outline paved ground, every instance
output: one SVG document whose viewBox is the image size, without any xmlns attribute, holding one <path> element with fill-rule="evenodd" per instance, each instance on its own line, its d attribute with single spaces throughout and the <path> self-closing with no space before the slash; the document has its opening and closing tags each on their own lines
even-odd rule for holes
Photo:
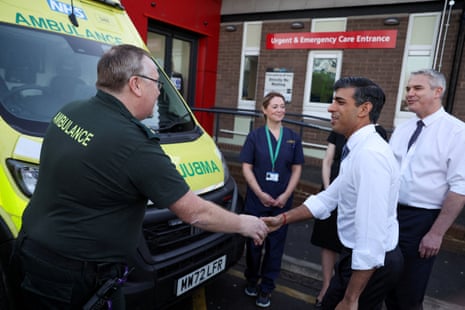
<svg viewBox="0 0 465 310">
<path fill-rule="evenodd" d="M 440 252 L 437 258 L 429 284 L 425 304 L 425 310 L 434 309 L 445 309 L 450 310 L 461 309 L 465 309 L 465 253 L 458 253 L 445 249 Z M 313 227 L 313 220 L 304 222 L 291 224 L 289 229 L 282 268 L 292 274 L 297 278 L 303 276 L 318 281 L 308 281 L 309 292 L 315 292 L 316 286 L 320 285 L 321 278 L 320 273 L 321 268 L 320 263 L 320 249 L 310 244 L 310 238 Z"/>
</svg>

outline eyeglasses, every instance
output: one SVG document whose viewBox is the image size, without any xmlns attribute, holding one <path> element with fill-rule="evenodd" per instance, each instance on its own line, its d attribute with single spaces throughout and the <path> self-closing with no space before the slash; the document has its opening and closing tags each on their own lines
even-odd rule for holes
<svg viewBox="0 0 465 310">
<path fill-rule="evenodd" d="M 159 90 L 160 89 L 163 87 L 163 82 L 160 81 L 144 75 L 140 74 L 136 74 L 133 76 L 137 76 L 142 78 L 147 79 L 156 83 Z"/>
</svg>

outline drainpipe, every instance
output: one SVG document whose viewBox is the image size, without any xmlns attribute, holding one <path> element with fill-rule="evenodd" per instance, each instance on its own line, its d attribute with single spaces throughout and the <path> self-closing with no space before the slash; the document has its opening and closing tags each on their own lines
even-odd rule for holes
<svg viewBox="0 0 465 310">
<path fill-rule="evenodd" d="M 445 110 L 452 114 L 457 86 L 458 82 L 458 78 L 462 64 L 462 57 L 465 44 L 465 9 L 462 8 L 462 12 L 459 29 L 457 37 L 456 45 L 452 68 L 451 75 L 449 83 L 449 89 L 446 101 Z"/>
<path fill-rule="evenodd" d="M 440 42 L 441 42 L 443 28 L 446 11 L 448 1 L 446 0 L 444 2 L 444 6 L 443 11 L 441 15 L 441 20 L 439 28 L 439 32 L 436 45 L 434 59 L 432 68 L 437 70 L 439 71 L 441 70 L 437 68 L 437 59 L 439 51 Z"/>
</svg>

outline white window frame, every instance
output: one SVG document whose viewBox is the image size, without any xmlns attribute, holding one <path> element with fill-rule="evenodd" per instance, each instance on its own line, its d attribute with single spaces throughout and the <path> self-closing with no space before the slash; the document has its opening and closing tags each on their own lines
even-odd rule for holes
<svg viewBox="0 0 465 310">
<path fill-rule="evenodd" d="M 242 95 L 244 78 L 245 56 L 260 56 L 260 41 L 257 47 L 247 47 L 247 33 L 249 25 L 262 25 L 262 22 L 246 22 L 243 27 L 242 50 L 241 57 L 240 72 L 238 94 L 238 105 L 237 105 L 239 109 L 246 109 L 255 110 L 256 100 L 246 100 L 242 99 Z"/>
<path fill-rule="evenodd" d="M 420 67 L 417 67 L 408 62 L 410 56 L 429 56 L 430 58 L 429 62 L 426 68 L 432 68 L 434 60 L 440 21 L 441 17 L 441 12 L 430 12 L 428 13 L 411 14 L 409 17 L 409 23 L 404 51 L 401 75 L 399 80 L 399 84 L 394 121 L 394 127 L 413 116 L 412 112 L 401 110 L 402 102 L 405 96 L 405 89 L 410 72 L 425 68 L 424 66 Z M 435 16 L 437 17 L 433 39 L 431 45 L 414 45 L 410 44 L 412 37 L 412 33 L 414 25 L 414 18 L 424 16 Z"/>
<path fill-rule="evenodd" d="M 328 18 L 312 19 L 311 24 L 311 31 L 316 32 L 321 32 L 313 30 L 315 29 L 317 24 L 322 23 L 337 21 L 343 22 L 343 28 L 339 29 L 334 29 L 334 24 L 331 26 L 324 29 L 324 31 L 330 32 L 345 31 L 346 29 L 347 22 L 347 18 L 343 17 L 345 18 Z"/>
<path fill-rule="evenodd" d="M 342 65 L 343 52 L 340 50 L 326 50 L 322 51 L 314 50 L 309 52 L 306 74 L 306 81 L 304 95 L 303 110 L 303 114 L 308 115 L 325 118 L 330 118 L 330 114 L 327 110 L 330 103 L 311 102 L 311 92 L 313 69 L 314 60 L 320 58 L 337 58 L 335 81 L 340 78 Z"/>
<path fill-rule="evenodd" d="M 306 78 L 302 108 L 303 114 L 313 116 L 325 118 L 330 118 L 330 114 L 327 110 L 329 105 L 328 103 L 312 102 L 310 101 L 311 97 L 311 91 L 314 60 L 318 58 L 337 58 L 337 63 L 335 80 L 340 79 L 343 56 L 343 50 L 310 50 L 308 56 L 306 74 Z M 336 27 L 338 29 L 335 29 L 334 24 L 330 24 L 326 27 L 321 28 L 322 31 L 328 31 L 332 32 L 337 31 L 346 31 L 347 18 L 324 18 L 322 19 L 312 19 L 311 25 L 312 29 L 316 29 L 319 23 L 330 23 L 335 21 L 342 22 L 342 28 Z"/>
</svg>

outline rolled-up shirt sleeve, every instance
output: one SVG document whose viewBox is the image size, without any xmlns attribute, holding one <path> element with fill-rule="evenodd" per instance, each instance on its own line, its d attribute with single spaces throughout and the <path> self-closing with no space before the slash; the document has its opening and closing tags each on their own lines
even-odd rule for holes
<svg viewBox="0 0 465 310">
<path fill-rule="evenodd" d="M 338 178 L 336 178 L 329 186 L 327 189 L 321 192 L 316 195 L 312 195 L 307 198 L 303 203 L 309 210 L 315 218 L 320 219 L 325 219 L 329 217 L 331 212 L 337 207 L 338 201 Z"/>
</svg>

